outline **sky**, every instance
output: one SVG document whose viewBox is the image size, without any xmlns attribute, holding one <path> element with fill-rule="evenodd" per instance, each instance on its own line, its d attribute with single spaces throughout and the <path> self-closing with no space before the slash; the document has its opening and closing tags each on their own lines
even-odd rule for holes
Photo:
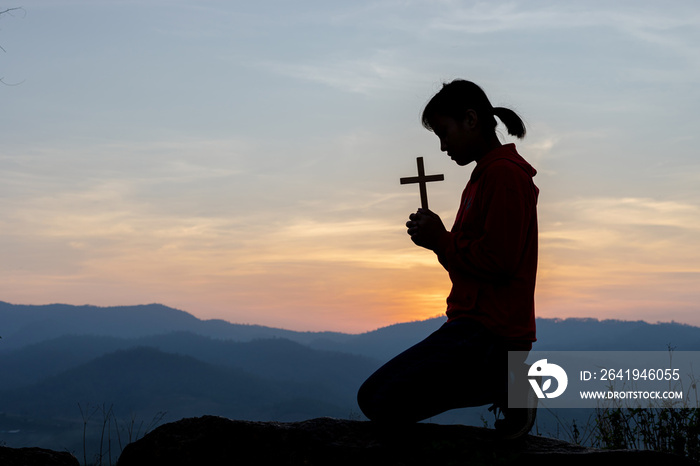
<svg viewBox="0 0 700 466">
<path fill-rule="evenodd" d="M 472 165 L 460 168 L 439 150 L 439 140 L 419 124 L 422 108 L 443 83 L 459 77 L 481 84 L 494 105 L 515 109 L 527 124 L 528 136 L 515 142 L 519 151 L 538 171 L 540 248 L 536 303 L 538 318 L 584 317 L 700 324 L 700 159 L 697 152 L 700 97 L 700 5 L 696 0 L 674 1 L 366 1 L 2 0 L 0 9 L 21 7 L 0 16 L 0 228 L 0 300 L 18 304 L 68 303 L 105 306 L 161 303 L 209 319 L 303 330 L 331 330 L 355 333 L 443 314 L 451 282 L 431 251 L 414 246 L 405 232 L 406 217 L 420 205 L 417 186 L 399 185 L 399 178 L 416 174 L 416 156 L 424 157 L 427 174 L 445 174 L 445 181 L 428 184 L 430 206 L 450 228 Z M 514 142 L 499 125 L 502 142 Z"/>
</svg>

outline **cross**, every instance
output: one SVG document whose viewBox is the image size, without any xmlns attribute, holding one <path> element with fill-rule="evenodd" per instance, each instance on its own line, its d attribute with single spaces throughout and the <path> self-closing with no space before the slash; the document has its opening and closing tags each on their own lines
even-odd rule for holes
<svg viewBox="0 0 700 466">
<path fill-rule="evenodd" d="M 444 180 L 444 174 L 426 176 L 424 168 L 423 157 L 417 157 L 418 177 L 407 177 L 399 179 L 401 184 L 410 184 L 417 183 L 419 184 L 421 200 L 421 207 L 426 210 L 429 210 L 428 205 L 426 183 L 434 181 L 440 181 Z"/>
</svg>

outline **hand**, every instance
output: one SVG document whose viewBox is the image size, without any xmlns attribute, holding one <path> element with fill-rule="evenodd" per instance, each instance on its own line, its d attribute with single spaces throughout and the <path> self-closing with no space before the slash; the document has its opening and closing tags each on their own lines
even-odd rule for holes
<svg viewBox="0 0 700 466">
<path fill-rule="evenodd" d="M 409 220 L 406 224 L 407 232 L 411 237 L 412 241 L 417 245 L 433 250 L 437 247 L 438 242 L 440 238 L 446 231 L 443 223 L 439 216 L 432 211 L 419 208 L 417 212 L 410 215 Z"/>
</svg>

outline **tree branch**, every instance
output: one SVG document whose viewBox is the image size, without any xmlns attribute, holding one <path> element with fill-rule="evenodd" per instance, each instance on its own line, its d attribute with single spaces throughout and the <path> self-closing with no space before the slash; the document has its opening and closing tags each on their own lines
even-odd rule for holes
<svg viewBox="0 0 700 466">
<path fill-rule="evenodd" d="M 8 8 L 2 11 L 0 11 L 0 17 L 4 14 L 8 14 L 12 17 L 12 12 L 19 10 L 25 11 L 23 7 L 15 7 L 11 8 Z M 16 84 L 9 84 L 4 81 L 4 77 L 0 77 L 0 83 L 4 85 L 10 85 L 8 86 L 18 85 Z M 7 51 L 1 46 L 0 47 L 0 51 L 5 52 Z M 20 84 L 22 83 L 17 83 Z"/>
<path fill-rule="evenodd" d="M 11 8 L 7 8 L 6 10 L 2 11 L 0 11 L 0 15 L 17 10 L 23 10 L 23 8 L 21 7 L 15 7 Z"/>
</svg>

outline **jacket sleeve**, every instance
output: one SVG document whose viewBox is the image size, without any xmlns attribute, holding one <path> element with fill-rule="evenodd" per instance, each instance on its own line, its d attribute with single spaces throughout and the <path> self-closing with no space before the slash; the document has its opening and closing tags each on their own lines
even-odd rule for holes
<svg viewBox="0 0 700 466">
<path fill-rule="evenodd" d="M 536 199 L 532 184 L 531 177 L 515 164 L 506 161 L 494 164 L 483 174 L 473 208 L 479 208 L 482 214 L 476 217 L 483 219 L 483 225 L 455 225 L 452 232 L 445 232 L 435 250 L 439 261 L 448 272 L 467 275 L 477 279 L 492 280 L 506 280 L 514 276 L 522 259 L 527 242 L 527 238 L 532 222 L 537 220 L 533 216 Z"/>
</svg>

